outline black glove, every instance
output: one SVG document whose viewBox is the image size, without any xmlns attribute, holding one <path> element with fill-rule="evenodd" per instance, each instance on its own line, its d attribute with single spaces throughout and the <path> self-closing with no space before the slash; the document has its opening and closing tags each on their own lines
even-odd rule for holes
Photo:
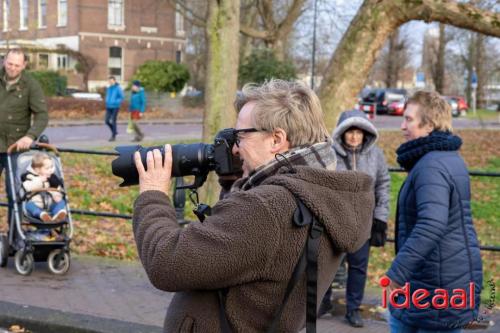
<svg viewBox="0 0 500 333">
<path fill-rule="evenodd" d="M 378 247 L 382 247 L 385 245 L 387 238 L 387 223 L 377 219 L 374 219 L 373 222 L 372 226 L 370 242 L 370 246 Z"/>
</svg>

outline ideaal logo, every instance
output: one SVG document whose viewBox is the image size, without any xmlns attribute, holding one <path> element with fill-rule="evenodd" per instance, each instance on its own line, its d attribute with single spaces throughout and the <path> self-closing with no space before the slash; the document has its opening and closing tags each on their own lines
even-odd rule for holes
<svg viewBox="0 0 500 333">
<path fill-rule="evenodd" d="M 474 297 L 475 293 L 475 286 L 473 282 L 469 283 L 468 289 L 453 289 L 451 296 L 447 290 L 438 288 L 433 291 L 433 295 L 430 301 L 423 301 L 431 295 L 431 292 L 426 289 L 415 289 L 410 296 L 410 283 L 407 282 L 403 287 L 394 289 L 390 292 L 388 297 L 387 287 L 391 284 L 391 280 L 385 276 L 380 279 L 380 285 L 383 289 L 382 300 L 382 307 L 387 308 L 388 299 L 391 306 L 397 309 L 409 308 L 411 302 L 416 309 L 425 309 L 431 306 L 436 309 L 442 309 L 451 308 L 456 309 L 475 308 L 475 301 Z M 404 302 L 400 302 L 396 301 L 402 296 L 404 296 Z"/>
</svg>

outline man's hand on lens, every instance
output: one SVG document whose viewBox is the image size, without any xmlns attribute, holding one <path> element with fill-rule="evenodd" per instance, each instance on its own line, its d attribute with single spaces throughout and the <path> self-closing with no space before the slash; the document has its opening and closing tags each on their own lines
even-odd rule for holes
<svg viewBox="0 0 500 333">
<path fill-rule="evenodd" d="M 142 163 L 140 153 L 136 152 L 134 155 L 135 164 L 139 175 L 139 188 L 140 193 L 151 190 L 155 190 L 163 192 L 168 195 L 168 192 L 170 187 L 172 167 L 172 151 L 170 145 L 165 145 L 165 159 L 163 164 L 161 152 L 157 149 L 147 152 L 146 159 L 147 170 L 146 171 Z"/>
<path fill-rule="evenodd" d="M 33 142 L 33 140 L 32 138 L 28 136 L 24 136 L 16 142 L 18 152 L 19 151 L 24 150 L 28 150 Z"/>
</svg>

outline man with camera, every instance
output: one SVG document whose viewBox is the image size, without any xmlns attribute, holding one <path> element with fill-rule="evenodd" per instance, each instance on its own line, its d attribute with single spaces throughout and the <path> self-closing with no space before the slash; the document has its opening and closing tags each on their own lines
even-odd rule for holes
<svg viewBox="0 0 500 333">
<path fill-rule="evenodd" d="M 371 177 L 352 171 L 335 173 L 336 159 L 323 119 L 319 100 L 313 91 L 301 83 L 272 80 L 260 86 L 246 84 L 237 102 L 239 112 L 236 128 L 231 131 L 234 137 L 232 151 L 242 162 L 243 176 L 234 182 L 228 195 L 217 203 L 203 223 L 192 223 L 183 228 L 178 225 L 174 208 L 169 202 L 168 191 L 170 187 L 172 168 L 172 147 L 165 145 L 164 161 L 159 149 L 147 152 L 145 167 L 138 152 L 134 157 L 139 176 L 140 194 L 134 204 L 133 228 L 140 258 L 152 284 L 160 290 L 176 292 L 167 312 L 164 326 L 165 332 L 263 332 L 267 331 L 298 332 L 306 323 L 306 279 L 309 284 L 309 273 L 298 270 L 313 234 L 317 242 L 317 294 L 311 302 L 316 305 L 317 296 L 323 295 L 335 274 L 343 252 L 354 252 L 369 238 L 374 202 Z M 310 228 L 295 224 L 310 211 L 314 217 Z"/>
</svg>

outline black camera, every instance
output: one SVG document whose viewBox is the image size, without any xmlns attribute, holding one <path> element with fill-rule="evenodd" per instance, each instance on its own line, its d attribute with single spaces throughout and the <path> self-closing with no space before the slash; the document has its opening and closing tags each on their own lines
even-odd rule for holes
<svg viewBox="0 0 500 333">
<path fill-rule="evenodd" d="M 172 177 L 178 177 L 194 175 L 195 179 L 194 184 L 183 187 L 185 188 L 196 188 L 201 186 L 204 182 L 209 172 L 214 171 L 220 176 L 241 174 L 241 161 L 232 154 L 232 148 L 235 143 L 236 135 L 235 129 L 229 128 L 224 129 L 217 133 L 213 144 L 196 143 L 194 144 L 180 144 L 172 145 Z M 143 165 L 147 170 L 146 159 L 146 153 L 158 148 L 164 157 L 164 146 L 144 147 L 137 145 L 130 146 L 119 146 L 114 149 L 119 153 L 119 157 L 112 162 L 112 171 L 114 175 L 124 179 L 120 186 L 128 186 L 138 184 L 139 180 L 137 171 L 134 160 L 134 153 L 139 150 Z"/>
</svg>

